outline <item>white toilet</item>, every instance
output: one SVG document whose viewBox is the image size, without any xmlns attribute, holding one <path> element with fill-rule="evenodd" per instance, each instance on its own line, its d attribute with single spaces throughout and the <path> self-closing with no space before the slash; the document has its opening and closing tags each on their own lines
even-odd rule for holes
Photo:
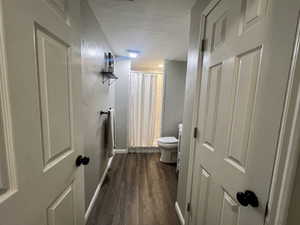
<svg viewBox="0 0 300 225">
<path fill-rule="evenodd" d="M 160 148 L 161 154 L 160 161 L 164 163 L 176 163 L 177 161 L 177 155 L 178 143 L 178 139 L 174 137 L 162 137 L 158 139 L 158 147 Z"/>
<path fill-rule="evenodd" d="M 164 163 L 176 163 L 177 161 L 177 170 L 179 170 L 179 156 L 178 158 L 180 142 L 182 134 L 182 126 L 181 122 L 178 126 L 178 139 L 174 137 L 162 137 L 158 139 L 158 147 L 159 147 L 161 152 L 161 156 L 160 161 Z"/>
</svg>

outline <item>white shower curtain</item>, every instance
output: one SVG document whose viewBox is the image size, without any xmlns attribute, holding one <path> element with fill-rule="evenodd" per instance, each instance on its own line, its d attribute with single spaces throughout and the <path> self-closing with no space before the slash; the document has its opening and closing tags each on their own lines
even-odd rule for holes
<svg viewBox="0 0 300 225">
<path fill-rule="evenodd" d="M 131 72 L 130 76 L 129 111 L 129 147 L 133 148 L 142 147 L 157 147 L 157 140 L 160 136 L 161 130 L 161 117 L 162 111 L 163 89 L 163 74 L 158 73 Z"/>
</svg>

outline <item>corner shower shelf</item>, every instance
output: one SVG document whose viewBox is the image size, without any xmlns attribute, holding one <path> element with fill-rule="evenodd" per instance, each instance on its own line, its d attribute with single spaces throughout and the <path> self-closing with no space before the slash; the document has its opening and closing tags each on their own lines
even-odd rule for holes
<svg viewBox="0 0 300 225">
<path fill-rule="evenodd" d="M 103 79 L 102 83 L 105 84 L 107 81 L 109 86 L 114 82 L 112 81 L 117 81 L 115 80 L 120 79 L 118 77 L 111 72 L 107 72 L 103 71 L 101 73 L 103 77 Z"/>
</svg>

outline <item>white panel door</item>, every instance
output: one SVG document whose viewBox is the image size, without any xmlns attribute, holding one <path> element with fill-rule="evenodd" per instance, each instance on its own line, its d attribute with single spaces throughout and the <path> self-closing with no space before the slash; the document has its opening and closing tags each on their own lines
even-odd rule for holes
<svg viewBox="0 0 300 225">
<path fill-rule="evenodd" d="M 205 12 L 205 36 L 206 44 L 203 59 L 203 63 L 198 114 L 198 126 L 201 132 L 196 142 L 196 155 L 194 163 L 192 194 L 192 207 L 190 225 L 264 225 L 266 206 L 268 201 L 273 168 L 288 78 L 290 65 L 300 6 L 300 2 L 295 0 L 290 1 L 272 0 L 221 0 L 212 2 Z"/>
<path fill-rule="evenodd" d="M 1 36 L 0 49 L 0 76 L 1 81 L 0 92 L 0 205 L 0 225 L 84 225 L 83 171 L 82 167 L 77 168 L 75 164 L 76 159 L 82 152 L 81 138 L 79 133 L 81 85 L 80 48 L 80 0 L 0 0 L 1 19 L 0 32 Z"/>
</svg>

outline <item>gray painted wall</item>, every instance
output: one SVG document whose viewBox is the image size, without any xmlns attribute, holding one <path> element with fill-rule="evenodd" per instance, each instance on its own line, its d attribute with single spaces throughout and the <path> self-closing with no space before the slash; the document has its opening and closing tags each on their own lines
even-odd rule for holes
<svg viewBox="0 0 300 225">
<path fill-rule="evenodd" d="M 115 117 L 116 125 L 115 129 L 116 137 L 116 149 L 128 149 L 128 121 L 129 99 L 129 80 L 131 65 L 131 60 L 117 60 L 115 68 L 115 73 L 119 78 L 115 84 L 116 91 L 115 98 Z"/>
<path fill-rule="evenodd" d="M 182 122 L 183 116 L 183 109 L 185 92 L 186 70 L 186 62 L 183 61 L 165 60 L 164 71 L 164 100 L 163 104 L 162 125 L 162 136 L 173 136 L 178 137 L 178 124 Z"/>
<path fill-rule="evenodd" d="M 104 130 L 103 121 L 105 120 L 105 116 L 100 118 L 96 113 L 101 110 L 106 110 L 110 107 L 114 107 L 115 91 L 115 87 L 113 86 L 109 87 L 102 84 L 102 79 L 100 72 L 103 67 L 104 61 L 104 52 L 109 51 L 111 49 L 99 24 L 91 9 L 86 1 L 81 1 L 81 20 L 82 58 L 82 110 L 83 123 L 84 143 L 84 147 L 85 155 L 90 157 L 91 160 L 89 165 L 85 167 L 85 187 L 86 209 L 89 204 L 97 186 L 107 164 L 106 150 L 103 146 L 104 142 Z"/>
<path fill-rule="evenodd" d="M 186 188 L 188 173 L 188 168 L 190 148 L 192 132 L 193 129 L 192 124 L 193 113 L 194 107 L 193 107 L 196 85 L 197 78 L 198 74 L 200 46 L 199 35 L 201 13 L 211 0 L 197 0 L 191 12 L 190 31 L 189 46 L 187 68 L 187 72 L 185 94 L 184 108 L 183 119 L 183 133 L 181 141 L 181 152 L 182 150 L 181 169 L 179 175 L 177 201 L 183 213 L 185 213 L 186 207 Z"/>
</svg>

